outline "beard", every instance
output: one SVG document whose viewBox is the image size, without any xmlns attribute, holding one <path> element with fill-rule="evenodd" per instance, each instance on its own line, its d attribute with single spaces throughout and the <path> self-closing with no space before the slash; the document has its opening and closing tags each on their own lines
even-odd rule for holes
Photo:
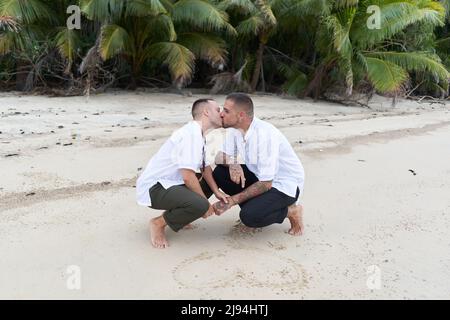
<svg viewBox="0 0 450 320">
<path fill-rule="evenodd" d="M 219 122 L 215 124 L 215 128 L 223 128 L 223 122 Z"/>
<path fill-rule="evenodd" d="M 223 121 L 222 119 L 222 127 L 226 129 L 229 128 L 236 128 L 236 127 L 238 123 L 236 120 L 234 123 L 225 123 L 224 119 Z"/>
</svg>

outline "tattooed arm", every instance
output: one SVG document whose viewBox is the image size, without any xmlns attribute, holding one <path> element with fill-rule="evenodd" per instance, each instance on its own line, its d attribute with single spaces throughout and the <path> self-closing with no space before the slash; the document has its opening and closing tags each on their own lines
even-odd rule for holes
<svg viewBox="0 0 450 320">
<path fill-rule="evenodd" d="M 268 191 L 272 188 L 272 181 L 257 181 L 257 182 L 253 184 L 244 190 L 242 192 L 231 197 L 232 201 L 236 204 L 239 204 L 258 196 Z"/>
<path fill-rule="evenodd" d="M 268 191 L 272 188 L 272 181 L 258 181 L 247 188 L 240 193 L 235 195 L 228 198 L 229 199 L 228 203 L 221 201 L 217 202 L 213 205 L 216 215 L 220 215 L 229 209 L 233 206 L 244 202 L 248 200 L 258 196 Z"/>
</svg>

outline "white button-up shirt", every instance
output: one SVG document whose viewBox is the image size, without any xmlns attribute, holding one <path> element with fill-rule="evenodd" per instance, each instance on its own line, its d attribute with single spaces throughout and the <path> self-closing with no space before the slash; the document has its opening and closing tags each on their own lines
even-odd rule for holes
<svg viewBox="0 0 450 320">
<path fill-rule="evenodd" d="M 271 124 L 255 117 L 244 137 L 240 130 L 232 128 L 227 129 L 226 137 L 222 149 L 226 154 L 237 159 L 239 157 L 244 161 L 249 170 L 255 174 L 259 181 L 272 181 L 272 187 L 289 196 L 295 198 L 298 187 L 300 191 L 298 203 L 299 204 L 304 185 L 304 170 L 303 165 L 285 136 L 276 128 Z"/>
<path fill-rule="evenodd" d="M 200 124 L 196 121 L 191 121 L 173 133 L 170 138 L 166 141 L 156 154 L 151 158 L 142 174 L 139 177 L 136 184 L 136 192 L 137 204 L 145 206 L 151 206 L 151 201 L 149 193 L 150 188 L 159 182 L 166 189 L 176 185 L 183 185 L 184 181 L 180 169 L 190 169 L 195 172 L 199 172 L 203 165 L 207 166 L 210 164 L 206 162 L 205 149 L 205 140 L 202 133 Z"/>
</svg>

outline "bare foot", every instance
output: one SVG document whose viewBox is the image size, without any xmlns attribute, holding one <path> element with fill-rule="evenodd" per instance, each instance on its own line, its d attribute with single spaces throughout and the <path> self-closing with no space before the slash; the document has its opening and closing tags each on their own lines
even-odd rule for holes
<svg viewBox="0 0 450 320">
<path fill-rule="evenodd" d="M 262 228 L 257 228 L 249 227 L 245 225 L 239 220 L 238 220 L 236 225 L 233 227 L 240 232 L 245 234 L 249 234 L 259 232 L 263 231 L 262 230 Z"/>
<path fill-rule="evenodd" d="M 197 228 L 197 226 L 192 224 L 189 224 L 185 226 L 184 225 L 183 230 L 192 230 Z"/>
<path fill-rule="evenodd" d="M 152 245 L 156 248 L 164 249 L 165 248 L 169 246 L 169 245 L 165 237 L 165 234 L 164 229 L 166 225 L 164 220 L 163 219 L 161 215 L 160 217 L 154 218 L 150 220 L 149 224 L 151 239 Z"/>
<path fill-rule="evenodd" d="M 291 228 L 286 232 L 289 234 L 295 236 L 302 235 L 304 230 L 303 219 L 303 206 L 301 205 L 293 205 L 288 207 L 288 213 L 287 217 L 289 220 L 291 224 Z"/>
<path fill-rule="evenodd" d="M 260 231 L 262 229 L 260 228 L 254 228 L 246 226 L 243 224 L 238 228 L 240 228 L 240 232 L 245 233 L 255 233 Z"/>
</svg>

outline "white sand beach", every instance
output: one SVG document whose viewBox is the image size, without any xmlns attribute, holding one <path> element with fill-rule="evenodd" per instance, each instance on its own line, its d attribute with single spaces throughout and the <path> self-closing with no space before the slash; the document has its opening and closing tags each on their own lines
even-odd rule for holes
<svg viewBox="0 0 450 320">
<path fill-rule="evenodd" d="M 138 173 L 173 131 L 189 120 L 192 101 L 209 95 L 195 94 L 189 97 L 174 94 L 115 91 L 90 97 L 67 97 L 21 96 L 15 93 L 0 93 L 0 299 L 450 299 L 450 103 L 423 103 L 401 100 L 393 108 L 390 99 L 375 96 L 369 108 L 344 106 L 320 101 L 290 99 L 267 95 L 253 95 L 257 116 L 272 123 L 285 134 L 302 160 L 306 174 L 305 192 L 303 197 L 305 234 L 299 238 L 285 234 L 290 224 L 273 225 L 253 234 L 242 234 L 234 228 L 238 217 L 238 207 L 224 214 L 195 222 L 195 230 L 167 231 L 170 248 L 163 250 L 153 248 L 149 241 L 148 220 L 161 212 L 136 205 L 134 186 Z M 81 289 L 68 289 L 68 266 L 78 266 L 81 273 Z M 220 142 L 221 130 L 207 138 L 211 146 Z M 379 289 L 372 280 L 379 275 Z M 225 96 L 215 96 L 221 105 Z"/>
</svg>

